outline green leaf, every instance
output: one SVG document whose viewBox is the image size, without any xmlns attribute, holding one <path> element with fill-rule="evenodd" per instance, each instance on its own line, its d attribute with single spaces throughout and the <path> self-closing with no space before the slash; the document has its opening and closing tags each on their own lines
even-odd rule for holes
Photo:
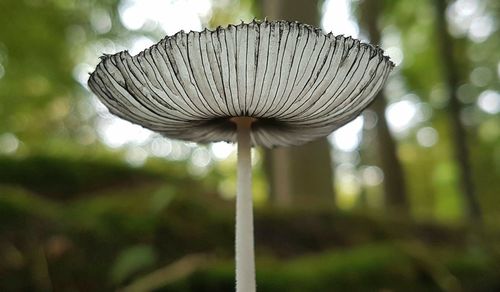
<svg viewBox="0 0 500 292">
<path fill-rule="evenodd" d="M 110 277 L 111 277 L 111 281 L 115 284 L 121 283 L 128 278 L 134 274 L 146 268 L 151 267 L 155 263 L 156 259 L 156 255 L 152 247 L 148 245 L 139 245 L 137 246 L 131 247 L 124 250 L 118 255 L 112 267 Z"/>
</svg>

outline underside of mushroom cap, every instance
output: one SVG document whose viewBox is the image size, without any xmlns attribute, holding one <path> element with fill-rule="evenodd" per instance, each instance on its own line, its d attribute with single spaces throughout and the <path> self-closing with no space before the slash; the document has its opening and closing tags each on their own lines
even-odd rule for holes
<svg viewBox="0 0 500 292">
<path fill-rule="evenodd" d="M 380 48 L 359 41 L 350 37 L 327 35 L 317 28 L 296 22 L 278 21 L 255 21 L 216 29 L 185 33 L 180 32 L 163 40 L 133 57 L 127 51 L 104 56 L 94 72 L 90 75 L 88 85 L 113 114 L 171 138 L 197 142 L 236 141 L 236 126 L 229 120 L 234 117 L 251 117 L 256 120 L 252 125 L 251 138 L 253 144 L 267 147 L 297 145 L 325 136 L 356 117 L 372 100 L 383 85 L 394 65 Z"/>
</svg>

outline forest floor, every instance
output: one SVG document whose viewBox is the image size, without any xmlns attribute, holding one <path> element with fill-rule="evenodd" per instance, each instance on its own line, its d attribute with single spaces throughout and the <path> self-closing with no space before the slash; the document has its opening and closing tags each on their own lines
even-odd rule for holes
<svg viewBox="0 0 500 292">
<path fill-rule="evenodd" d="M 106 291 L 120 289 L 127 291 L 234 291 L 233 253 L 234 245 L 234 216 L 233 201 L 221 199 L 209 185 L 188 175 L 175 166 L 165 169 L 160 167 L 134 168 L 116 162 L 79 160 L 45 157 L 36 157 L 20 160 L 0 159 L 0 278 L 9 280 L 0 282 L 0 291 Z M 419 222 L 378 213 L 333 211 L 327 208 L 297 208 L 281 209 L 262 207 L 256 209 L 255 222 L 258 290 L 266 291 L 500 291 L 500 233 L 494 229 L 462 225 L 444 225 L 431 222 Z"/>
</svg>

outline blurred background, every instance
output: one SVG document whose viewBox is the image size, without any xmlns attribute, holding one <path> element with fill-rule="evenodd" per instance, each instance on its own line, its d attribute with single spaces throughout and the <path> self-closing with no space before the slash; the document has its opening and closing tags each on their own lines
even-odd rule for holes
<svg viewBox="0 0 500 292">
<path fill-rule="evenodd" d="M 500 2 L 492 0 L 399 0 L 307 0 L 1 0 L 0 9 L 0 291 L 234 291 L 233 257 L 235 176 L 235 145 L 224 143 L 201 145 L 171 140 L 114 117 L 87 89 L 88 72 L 93 71 L 103 53 L 111 54 L 127 49 L 135 53 L 180 30 L 199 30 L 258 18 L 297 20 L 322 27 L 327 32 L 348 35 L 380 45 L 397 65 L 376 102 L 364 114 L 326 138 L 300 147 L 269 150 L 254 148 L 254 192 L 258 290 L 268 291 L 500 291 Z"/>
</svg>

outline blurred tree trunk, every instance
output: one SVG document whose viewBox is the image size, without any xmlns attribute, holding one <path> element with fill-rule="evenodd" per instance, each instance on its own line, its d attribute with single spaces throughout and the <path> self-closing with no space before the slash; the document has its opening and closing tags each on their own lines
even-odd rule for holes
<svg viewBox="0 0 500 292">
<path fill-rule="evenodd" d="M 461 172 L 460 177 L 465 201 L 467 205 L 468 213 L 470 219 L 476 222 L 480 222 L 482 217 L 480 205 L 474 189 L 472 178 L 471 167 L 469 161 L 469 156 L 468 147 L 465 129 L 460 119 L 461 105 L 457 95 L 457 89 L 459 85 L 459 79 L 456 61 L 454 59 L 454 52 L 453 39 L 447 30 L 446 15 L 447 4 L 445 0 L 435 0 L 436 15 L 436 26 L 439 50 L 440 55 L 442 62 L 442 72 L 446 85 L 449 96 L 449 102 L 448 106 L 450 122 L 453 134 L 453 140 L 455 156 Z"/>
<path fill-rule="evenodd" d="M 312 205 L 330 204 L 334 206 L 333 178 L 330 146 L 326 138 L 324 138 L 299 147 L 285 148 L 279 148 L 265 151 L 265 165 L 270 185 L 270 193 L 271 201 L 278 206 L 286 206 L 291 204 Z M 260 5 L 263 15 L 271 20 L 281 19 L 301 22 L 314 25 L 319 25 L 320 15 L 320 2 L 316 0 L 305 1 L 301 0 L 261 0 Z"/>
<path fill-rule="evenodd" d="M 387 121 L 385 117 L 385 111 L 387 103 L 384 93 L 380 91 L 371 107 L 377 115 L 376 132 L 377 149 L 381 165 L 384 175 L 384 186 L 387 206 L 407 214 L 409 209 L 403 168 L 397 155 L 397 149 L 396 144 L 389 130 Z M 382 1 L 370 0 L 363 0 L 360 5 L 360 24 L 362 28 L 368 36 L 372 44 L 380 44 L 381 40 L 381 34 L 378 25 L 378 21 L 382 7 Z"/>
</svg>

